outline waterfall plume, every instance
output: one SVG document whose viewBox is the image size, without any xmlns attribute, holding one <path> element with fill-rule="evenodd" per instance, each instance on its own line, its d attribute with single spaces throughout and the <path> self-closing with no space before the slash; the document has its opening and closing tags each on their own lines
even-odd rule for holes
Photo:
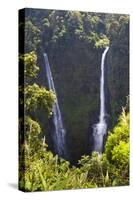
<svg viewBox="0 0 133 200">
<path fill-rule="evenodd" d="M 101 68 L 100 85 L 100 110 L 99 121 L 98 123 L 93 125 L 93 130 L 94 144 L 94 148 L 93 150 L 98 152 L 101 153 L 102 153 L 103 145 L 103 141 L 104 137 L 107 133 L 107 123 L 105 119 L 106 115 L 105 102 L 105 87 L 104 89 L 105 81 L 104 73 L 105 71 L 105 61 L 106 55 L 109 49 L 109 47 L 106 47 L 102 55 L 101 64 Z"/>
<path fill-rule="evenodd" d="M 56 101 L 54 105 L 52 110 L 53 112 L 53 121 L 54 127 L 53 138 L 55 151 L 59 156 L 64 157 L 65 153 L 65 134 L 66 132 L 64 127 L 61 113 L 58 101 L 57 94 L 56 92 L 54 83 L 52 74 L 49 63 L 47 54 L 45 53 L 43 54 L 44 56 L 46 70 L 46 74 L 48 82 L 49 89 L 53 91 L 55 93 L 56 97 Z"/>
</svg>

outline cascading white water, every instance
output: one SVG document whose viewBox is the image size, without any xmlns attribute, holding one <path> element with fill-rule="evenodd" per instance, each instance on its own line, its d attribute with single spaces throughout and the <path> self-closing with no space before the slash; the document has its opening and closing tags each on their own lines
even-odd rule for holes
<svg viewBox="0 0 133 200">
<path fill-rule="evenodd" d="M 104 82 L 105 78 L 104 77 L 104 70 L 105 64 L 104 66 L 105 60 L 105 58 L 107 53 L 109 49 L 109 47 L 106 47 L 102 55 L 101 64 L 101 69 L 100 86 L 100 109 L 99 122 L 97 124 L 93 125 L 93 129 L 94 145 L 94 151 L 96 151 L 100 153 L 102 152 L 103 146 L 103 140 L 105 134 L 106 136 L 107 132 L 107 124 L 105 119 L 106 115 L 105 106 L 105 97 Z"/>
<path fill-rule="evenodd" d="M 59 156 L 64 156 L 65 154 L 65 134 L 66 132 L 64 128 L 62 119 L 61 112 L 59 106 L 57 95 L 55 88 L 53 79 L 49 63 L 47 54 L 45 53 L 44 52 L 44 56 L 45 62 L 46 72 L 49 88 L 51 90 L 55 93 L 56 97 L 56 102 L 53 107 L 53 121 L 55 129 L 53 136 L 54 143 L 54 147 L 56 152 Z"/>
</svg>

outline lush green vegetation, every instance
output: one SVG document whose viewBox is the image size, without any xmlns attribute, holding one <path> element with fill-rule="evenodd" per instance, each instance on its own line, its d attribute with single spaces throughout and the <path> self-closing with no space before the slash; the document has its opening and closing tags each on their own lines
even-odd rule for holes
<svg viewBox="0 0 133 200">
<path fill-rule="evenodd" d="M 129 15 L 123 15 L 62 11 L 31 9 L 26 9 L 25 17 L 26 23 L 20 20 L 20 30 L 25 36 L 25 49 L 21 45 L 24 37 L 20 38 L 20 53 L 19 57 L 20 69 L 20 83 L 19 87 L 20 93 L 20 121 L 19 153 L 20 157 L 19 162 L 19 186 L 23 191 L 53 190 L 113 186 L 129 184 L 129 108 L 125 108 L 126 102 L 126 98 L 129 94 L 128 88 L 129 46 L 128 42 L 129 34 Z M 52 107 L 56 100 L 55 94 L 47 88 L 46 74 L 44 68 L 43 52 L 47 51 L 57 91 L 64 121 L 67 131 L 67 136 L 66 140 L 68 149 L 69 161 L 60 158 L 51 151 L 49 123 L 52 113 Z M 109 45 L 110 48 L 106 63 L 108 67 L 107 74 L 107 86 L 106 91 L 108 95 L 107 107 L 107 111 L 110 115 L 109 124 L 109 133 L 105 147 L 105 152 L 101 155 L 92 151 L 92 124 L 96 123 L 99 110 L 99 85 L 101 53 L 103 52 L 104 47 Z M 25 116 L 22 115 L 25 110 Z"/>
<path fill-rule="evenodd" d="M 118 124 L 114 128 L 112 132 L 110 132 L 107 140 L 105 153 L 101 155 L 95 152 L 90 156 L 82 156 L 81 161 L 80 159 L 78 167 L 72 166 L 71 167 L 69 162 L 63 159 L 53 155 L 50 151 L 47 150 L 47 145 L 42 141 L 38 140 L 38 133 L 40 132 L 40 128 L 37 123 L 26 117 L 26 126 L 28 120 L 30 125 L 32 124 L 32 130 L 25 133 L 29 135 L 25 140 L 25 145 L 23 149 L 25 157 L 24 161 L 20 155 L 20 188 L 25 191 L 34 191 L 43 190 L 45 191 L 50 190 L 73 189 L 80 188 L 103 187 L 111 186 L 128 185 L 129 183 L 129 113 L 125 113 L 125 109 L 120 116 Z"/>
</svg>

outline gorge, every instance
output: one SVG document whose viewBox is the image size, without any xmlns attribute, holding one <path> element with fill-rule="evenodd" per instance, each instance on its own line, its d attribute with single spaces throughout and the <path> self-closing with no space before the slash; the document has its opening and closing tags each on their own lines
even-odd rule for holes
<svg viewBox="0 0 133 200">
<path fill-rule="evenodd" d="M 60 108 L 58 101 L 57 94 L 56 92 L 52 74 L 49 63 L 47 54 L 45 53 L 43 53 L 45 62 L 46 73 L 49 89 L 53 91 L 56 95 L 56 102 L 53 107 L 53 118 L 54 130 L 52 134 L 55 152 L 56 153 L 60 156 L 65 158 L 65 154 L 67 154 L 65 145 L 66 147 L 65 137 L 66 131 L 63 124 Z M 107 129 L 106 114 L 107 116 L 105 105 L 105 68 L 105 61 L 106 55 L 109 49 L 107 46 L 102 54 L 101 63 L 100 88 L 100 110 L 99 121 L 98 123 L 93 125 L 93 136 L 94 142 L 93 147 L 93 151 L 98 151 L 96 152 L 102 153 L 103 150 L 104 138 L 107 133 Z"/>
</svg>

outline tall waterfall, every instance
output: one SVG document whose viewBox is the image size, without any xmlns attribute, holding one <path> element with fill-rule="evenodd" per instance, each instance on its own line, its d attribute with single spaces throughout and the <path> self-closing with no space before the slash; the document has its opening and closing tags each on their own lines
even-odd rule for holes
<svg viewBox="0 0 133 200">
<path fill-rule="evenodd" d="M 107 133 L 107 124 L 105 119 L 106 115 L 105 104 L 105 95 L 104 80 L 105 80 L 104 73 L 105 61 L 106 55 L 109 49 L 109 47 L 106 47 L 102 55 L 101 64 L 101 69 L 100 86 L 100 110 L 99 121 L 98 123 L 93 125 L 93 130 L 94 144 L 94 148 L 93 150 L 98 152 L 101 153 L 103 148 L 103 143 L 104 135 L 108 134 Z"/>
<path fill-rule="evenodd" d="M 53 135 L 54 147 L 57 154 L 62 157 L 65 155 L 65 134 L 66 132 L 64 128 L 62 118 L 60 109 L 58 101 L 57 94 L 55 88 L 53 79 L 49 63 L 47 54 L 45 53 L 44 52 L 44 56 L 45 62 L 46 72 L 49 88 L 51 90 L 55 93 L 56 97 L 56 102 L 53 107 L 53 122 L 55 130 L 54 131 Z"/>
</svg>

